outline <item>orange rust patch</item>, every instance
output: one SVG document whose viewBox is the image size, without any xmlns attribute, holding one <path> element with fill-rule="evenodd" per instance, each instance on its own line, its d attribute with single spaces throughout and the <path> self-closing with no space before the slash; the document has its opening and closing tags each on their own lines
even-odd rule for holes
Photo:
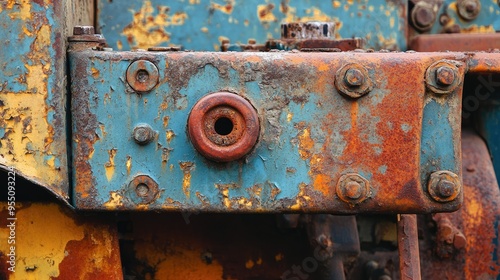
<svg viewBox="0 0 500 280">
<path fill-rule="evenodd" d="M 183 191 L 187 199 L 188 198 L 189 200 L 190 194 L 191 171 L 195 168 L 195 164 L 192 162 L 187 161 L 185 162 L 181 162 L 179 163 L 180 167 L 183 172 L 183 180 L 182 185 Z"/>
</svg>

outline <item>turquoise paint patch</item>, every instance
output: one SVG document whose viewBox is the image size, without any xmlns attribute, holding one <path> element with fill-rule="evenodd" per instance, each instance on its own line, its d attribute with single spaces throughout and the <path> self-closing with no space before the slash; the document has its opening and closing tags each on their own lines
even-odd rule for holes
<svg viewBox="0 0 500 280">
<path fill-rule="evenodd" d="M 290 0 L 282 8 L 282 1 L 236 0 L 234 2 L 201 0 L 199 4 L 192 5 L 183 0 L 178 0 L 165 2 L 160 0 L 145 1 L 133 0 L 126 3 L 118 1 L 99 1 L 99 13 L 98 21 L 102 32 L 111 46 L 117 50 L 119 44 L 123 45 L 123 50 L 129 50 L 137 43 L 132 35 L 128 38 L 124 31 L 133 21 L 133 17 L 150 2 L 153 9 L 152 13 L 143 16 L 157 16 L 160 12 L 156 7 L 168 7 L 167 19 L 177 13 L 186 13 L 185 23 L 181 25 L 171 24 L 164 27 L 155 26 L 153 30 L 165 33 L 169 40 L 159 45 L 180 45 L 189 50 L 203 50 L 214 51 L 214 46 L 221 46 L 220 38 L 226 37 L 230 39 L 231 43 L 245 43 L 251 38 L 262 45 L 270 37 L 278 40 L 281 34 L 280 25 L 287 20 L 297 21 L 315 18 L 317 20 L 332 20 L 340 23 L 337 32 L 341 38 L 363 37 L 367 42 L 366 47 L 375 49 L 390 48 L 406 49 L 406 42 L 405 33 L 407 21 L 400 18 L 400 11 L 406 10 L 407 2 L 397 3 L 385 0 L 359 1 L 352 4 L 341 0 L 339 8 L 331 1 L 305 0 Z M 258 5 L 271 7 L 272 21 L 259 20 Z M 230 13 L 226 13 L 216 8 L 212 4 L 218 4 L 223 7 L 231 5 Z M 242 49 L 235 47 L 230 51 L 238 51 Z"/>
<path fill-rule="evenodd" d="M 426 182 L 429 175 L 433 172 L 441 170 L 447 170 L 459 174 L 461 168 L 455 157 L 455 146 L 452 125 L 449 120 L 449 115 L 452 113 L 448 103 L 439 104 L 436 100 L 431 98 L 425 106 L 424 111 L 422 125 L 421 152 L 421 176 L 422 182 Z"/>
</svg>

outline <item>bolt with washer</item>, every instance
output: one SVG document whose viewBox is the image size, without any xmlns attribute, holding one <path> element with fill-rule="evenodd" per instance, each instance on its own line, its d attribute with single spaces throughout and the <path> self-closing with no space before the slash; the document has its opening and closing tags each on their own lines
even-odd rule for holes
<svg viewBox="0 0 500 280">
<path fill-rule="evenodd" d="M 428 184 L 428 191 L 430 195 L 435 201 L 440 202 L 449 202 L 455 200 L 461 192 L 461 182 L 459 177 L 455 173 L 448 171 L 437 171 L 432 173 L 429 179 Z"/>
<path fill-rule="evenodd" d="M 363 74 L 360 70 L 355 68 L 351 68 L 346 71 L 344 78 L 345 83 L 349 86 L 353 87 L 357 87 L 361 86 L 364 82 L 365 79 Z"/>
<path fill-rule="evenodd" d="M 440 66 L 436 71 L 435 78 L 436 76 L 436 82 L 440 85 L 445 86 L 449 86 L 453 84 L 455 80 L 455 74 L 453 70 L 449 67 L 445 66 Z"/>
<path fill-rule="evenodd" d="M 369 191 L 370 189 L 369 185 L 369 181 L 360 175 L 355 173 L 349 173 L 341 176 L 337 184 L 336 191 L 338 197 L 345 202 L 352 204 L 358 204 L 367 199 L 369 195 Z"/>
</svg>

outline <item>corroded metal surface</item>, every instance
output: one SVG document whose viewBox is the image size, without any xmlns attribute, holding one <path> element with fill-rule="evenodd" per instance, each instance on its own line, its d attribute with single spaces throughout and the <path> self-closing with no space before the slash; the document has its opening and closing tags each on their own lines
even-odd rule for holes
<svg viewBox="0 0 500 280">
<path fill-rule="evenodd" d="M 450 34 L 428 35 L 420 35 L 413 38 L 409 44 L 409 49 L 420 51 L 432 52 L 437 51 L 486 51 L 499 48 L 500 44 L 500 33 L 485 33 L 483 34 Z"/>
<path fill-rule="evenodd" d="M 462 208 L 456 212 L 443 214 L 435 214 L 434 219 L 436 223 L 436 239 L 431 239 L 424 231 L 421 237 L 427 246 L 421 246 L 422 279 L 465 279 L 469 280 L 482 279 L 494 279 L 500 275 L 500 264 L 498 258 L 498 248 L 499 244 L 498 227 L 500 216 L 500 192 L 488 151 L 484 141 L 477 135 L 469 131 L 464 131 L 462 137 L 464 200 Z"/>
<path fill-rule="evenodd" d="M 417 280 L 421 279 L 420 264 L 417 223 L 417 216 L 415 215 L 406 214 L 406 215 L 398 215 L 398 240 L 399 262 L 401 279 L 408 280 Z"/>
<path fill-rule="evenodd" d="M 14 167 L 18 174 L 39 185 L 43 186 L 61 199 L 69 199 L 69 192 L 66 131 L 67 127 L 66 118 L 66 38 L 75 23 L 91 23 L 93 7 L 89 0 L 61 1 L 17 1 L 9 0 L 0 2 L 0 145 L 0 168 Z"/>
<path fill-rule="evenodd" d="M 113 280 L 123 279 L 117 231 L 112 219 L 100 217 L 93 215 L 82 217 L 55 203 L 21 203 L 16 203 L 15 244 L 0 243 L 0 279 L 106 279 Z M 0 202 L 0 237 L 9 236 L 9 229 L 6 225 L 8 215 L 7 202 Z M 16 262 L 14 273 L 6 269 L 11 266 L 7 261 L 10 246 L 15 246 Z"/>
<path fill-rule="evenodd" d="M 424 78 L 428 67 L 439 61 L 452 61 L 457 69 L 457 80 L 461 83 L 469 56 L 463 54 L 371 53 L 348 52 L 344 53 L 270 53 L 112 52 L 89 51 L 70 52 L 72 84 L 75 182 L 74 187 L 75 206 L 86 209 L 140 209 L 159 210 L 186 209 L 208 211 L 321 211 L 336 213 L 378 212 L 415 212 L 452 211 L 460 205 L 461 195 L 448 203 L 435 202 L 427 192 L 427 182 L 432 172 L 446 170 L 460 175 L 460 126 L 461 86 L 454 88 L 447 95 L 436 94 L 427 88 Z M 252 152 L 240 160 L 222 164 L 208 160 L 196 152 L 186 133 L 188 115 L 196 102 L 209 93 L 220 91 L 233 92 L 246 99 L 255 107 L 261 121 L 259 140 Z M 354 100 L 341 94 L 335 88 L 336 72 L 345 65 L 353 63 L 363 65 L 373 82 L 373 90 Z M 131 62 L 139 59 L 148 60 L 159 68 L 159 83 L 150 93 L 138 94 L 125 81 L 124 76 Z M 345 202 L 337 197 L 336 186 L 341 176 L 354 172 L 369 181 L 366 199 L 356 204 Z M 126 187 L 137 174 L 148 175 L 159 184 L 160 196 L 147 206 L 135 204 L 127 194 Z M 151 143 L 140 147 L 130 136 L 137 123 L 147 123 L 159 136 Z M 422 78 L 408 80 L 408 76 Z"/>
<path fill-rule="evenodd" d="M 114 49 L 120 50 L 143 49 L 156 46 L 181 45 L 187 49 L 217 51 L 223 40 L 227 39 L 237 44 L 253 39 L 260 44 L 264 44 L 269 38 L 280 39 L 282 23 L 318 21 L 335 23 L 336 39 L 360 37 L 366 39 L 366 48 L 381 49 L 406 49 L 406 36 L 407 22 L 406 17 L 407 1 L 368 0 L 358 1 L 277 0 L 266 1 L 254 0 L 178 0 L 165 2 L 161 0 L 135 0 L 126 2 L 110 1 L 99 1 L 97 20 L 100 29 Z"/>
</svg>

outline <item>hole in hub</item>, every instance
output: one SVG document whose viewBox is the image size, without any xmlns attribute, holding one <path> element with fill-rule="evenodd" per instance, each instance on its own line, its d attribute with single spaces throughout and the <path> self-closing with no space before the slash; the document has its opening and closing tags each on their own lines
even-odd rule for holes
<svg viewBox="0 0 500 280">
<path fill-rule="evenodd" d="M 214 128 L 216 133 L 220 135 L 227 135 L 231 133 L 233 129 L 233 124 L 231 120 L 229 118 L 225 117 L 220 117 L 215 123 Z"/>
<path fill-rule="evenodd" d="M 136 75 L 136 80 L 141 83 L 145 83 L 149 78 L 149 74 L 147 70 L 142 69 L 138 71 Z"/>
</svg>

